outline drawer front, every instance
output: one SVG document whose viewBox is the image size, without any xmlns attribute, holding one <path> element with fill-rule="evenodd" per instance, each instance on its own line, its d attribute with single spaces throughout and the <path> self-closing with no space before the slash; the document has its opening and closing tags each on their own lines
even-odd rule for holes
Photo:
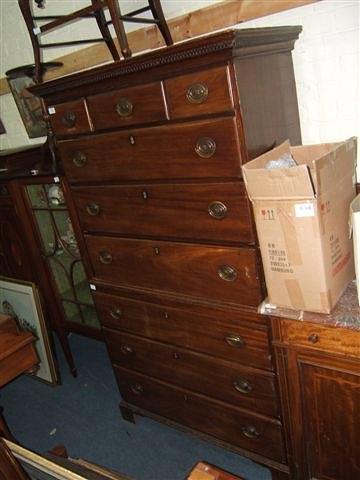
<svg viewBox="0 0 360 480">
<path fill-rule="evenodd" d="M 228 119 L 215 120 L 130 130 L 93 136 L 76 140 L 58 142 L 58 147 L 68 178 L 72 181 L 119 181 L 168 178 L 241 177 L 241 161 L 237 131 L 235 119 Z"/>
<path fill-rule="evenodd" d="M 50 121 L 52 128 L 57 135 L 72 135 L 90 132 L 91 128 L 86 110 L 84 99 L 63 103 L 48 107 Z"/>
<path fill-rule="evenodd" d="M 122 397 L 127 402 L 174 421 L 212 436 L 221 440 L 280 462 L 285 461 L 282 437 L 281 426 L 279 422 L 254 415 L 218 401 L 212 400 L 184 389 L 175 387 L 171 385 L 119 367 L 115 367 L 115 372 Z"/>
<path fill-rule="evenodd" d="M 254 242 L 250 214 L 250 210 L 243 183 L 231 183 L 193 185 L 181 184 L 153 185 L 85 187 L 73 188 L 73 194 L 78 210 L 82 227 L 85 231 L 119 233 L 135 236 L 143 235 L 161 237 L 168 237 L 217 241 L 221 242 L 228 241 L 249 243 Z"/>
<path fill-rule="evenodd" d="M 241 322 L 248 319 L 246 312 L 242 313 L 231 311 L 225 311 L 209 308 L 203 313 L 195 313 L 195 306 L 184 305 L 172 306 L 138 301 L 97 291 L 93 292 L 95 303 L 103 325 L 180 346 L 232 361 L 243 363 L 259 368 L 271 370 L 272 366 L 267 331 L 242 326 Z"/>
<path fill-rule="evenodd" d="M 85 235 L 85 238 L 96 278 L 112 284 L 171 292 L 198 297 L 202 297 L 240 304 L 257 306 L 262 298 L 261 285 L 258 277 L 257 256 L 256 249 L 207 246 L 169 242 L 137 240 Z"/>
<path fill-rule="evenodd" d="M 112 362 L 123 367 L 133 369 L 140 372 L 207 395 L 220 400 L 234 404 L 239 407 L 256 411 L 272 417 L 278 415 L 273 374 L 245 367 L 239 364 L 217 359 L 209 356 L 191 352 L 182 348 L 148 340 L 135 336 L 122 333 L 112 330 L 104 329 L 105 338 Z"/>
<path fill-rule="evenodd" d="M 95 130 L 159 121 L 166 119 L 165 107 L 161 83 L 150 84 L 112 91 L 108 93 L 88 97 L 88 106 Z"/>
<path fill-rule="evenodd" d="M 169 107 L 170 117 L 174 119 L 213 113 L 230 111 L 233 110 L 233 104 L 229 76 L 227 66 L 220 67 L 177 77 L 165 81 L 165 86 Z"/>
<path fill-rule="evenodd" d="M 314 348 L 314 349 L 343 354 L 360 358 L 360 332 L 342 328 L 330 327 L 325 327 L 320 325 L 292 320 L 277 319 L 280 323 L 281 338 L 283 342 L 304 347 Z"/>
</svg>

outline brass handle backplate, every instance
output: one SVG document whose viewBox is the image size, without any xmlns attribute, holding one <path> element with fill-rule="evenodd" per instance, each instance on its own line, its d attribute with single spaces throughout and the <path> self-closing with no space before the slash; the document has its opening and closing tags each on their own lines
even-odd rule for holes
<svg viewBox="0 0 360 480">
<path fill-rule="evenodd" d="M 237 335 L 233 334 L 235 335 L 230 334 L 230 335 L 225 336 L 225 340 L 227 344 L 233 347 L 239 348 L 245 345 L 245 341 L 244 340 L 241 336 Z"/>
<path fill-rule="evenodd" d="M 133 349 L 129 346 L 125 345 L 122 345 L 120 348 L 121 352 L 126 355 L 132 354 L 134 353 Z"/>
<path fill-rule="evenodd" d="M 238 379 L 233 382 L 233 384 L 234 388 L 239 392 L 245 394 L 249 394 L 253 389 L 252 385 L 246 380 L 244 379 Z"/>
<path fill-rule="evenodd" d="M 310 342 L 314 344 L 318 342 L 319 342 L 320 338 L 318 334 L 314 333 L 313 333 L 309 335 L 308 340 Z"/>
<path fill-rule="evenodd" d="M 226 217 L 228 209 L 227 208 L 225 204 L 219 201 L 213 201 L 215 202 L 211 202 L 208 206 L 208 212 L 210 215 L 212 217 L 220 220 Z"/>
<path fill-rule="evenodd" d="M 232 282 L 236 280 L 237 276 L 237 270 L 233 267 L 230 265 L 221 265 L 218 269 L 218 274 L 221 279 L 228 282 Z"/>
<path fill-rule="evenodd" d="M 74 112 L 70 111 L 66 111 L 63 115 L 61 119 L 62 124 L 69 128 L 74 127 L 76 122 L 76 116 Z"/>
<path fill-rule="evenodd" d="M 79 168 L 83 167 L 85 166 L 87 162 L 87 158 L 85 154 L 83 152 L 79 151 L 78 151 L 74 153 L 72 160 L 75 166 Z"/>
<path fill-rule="evenodd" d="M 128 99 L 124 97 L 125 98 L 120 98 L 120 99 L 116 105 L 116 110 L 119 116 L 124 118 L 130 116 L 133 112 L 133 106 L 132 102 Z"/>
<path fill-rule="evenodd" d="M 143 387 L 139 383 L 135 383 L 130 386 L 131 391 L 135 394 L 138 395 L 140 395 L 144 393 L 144 391 Z"/>
<path fill-rule="evenodd" d="M 197 155 L 198 155 L 202 158 L 209 158 L 213 156 L 216 150 L 216 144 L 215 140 L 209 137 L 200 137 L 197 141 L 195 148 L 195 151 Z"/>
<path fill-rule="evenodd" d="M 99 205 L 94 202 L 91 202 L 86 205 L 86 210 L 88 214 L 92 216 L 96 216 L 99 215 L 100 211 L 100 209 Z"/>
<path fill-rule="evenodd" d="M 113 259 L 111 254 L 109 252 L 103 251 L 104 252 L 100 252 L 99 257 L 100 262 L 104 264 L 109 264 L 111 263 Z"/>
<path fill-rule="evenodd" d="M 189 103 L 195 104 L 199 104 L 203 103 L 206 99 L 208 95 L 208 86 L 202 83 L 196 83 L 192 85 L 187 89 L 186 97 Z"/>
<path fill-rule="evenodd" d="M 258 438 L 260 435 L 259 433 L 254 426 L 248 425 L 241 427 L 241 430 L 244 436 L 248 437 L 246 438 L 254 439 Z"/>
<path fill-rule="evenodd" d="M 122 316 L 122 312 L 120 308 L 116 307 L 111 307 L 110 310 L 110 316 L 114 319 L 118 319 Z"/>
</svg>

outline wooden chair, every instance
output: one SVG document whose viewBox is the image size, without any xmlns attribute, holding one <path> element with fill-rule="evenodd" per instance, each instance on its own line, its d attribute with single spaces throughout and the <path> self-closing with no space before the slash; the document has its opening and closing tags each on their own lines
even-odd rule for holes
<svg viewBox="0 0 360 480">
<path fill-rule="evenodd" d="M 121 52 L 124 58 L 129 58 L 132 54 L 128 44 L 123 22 L 128 22 L 148 24 L 156 24 L 158 27 L 167 45 L 171 45 L 173 41 L 162 10 L 160 0 L 148 0 L 148 5 L 144 7 L 130 12 L 125 15 L 121 14 L 120 7 L 117 0 L 90 0 L 90 5 L 66 15 L 42 15 L 38 16 L 33 14 L 32 6 L 33 2 L 30 0 L 17 0 L 27 27 L 30 37 L 34 54 L 35 69 L 34 76 L 35 83 L 41 83 L 43 73 L 41 63 L 41 50 L 47 48 L 70 46 L 89 43 L 101 42 L 105 42 L 114 60 L 119 61 L 120 57 L 107 25 L 112 24 L 114 28 L 120 47 Z M 49 43 L 40 43 L 39 38 L 41 35 L 61 27 L 68 23 L 84 18 L 95 18 L 101 34 L 100 38 L 73 40 L 63 42 Z M 138 17 L 138 15 L 147 11 L 151 11 L 154 19 Z M 34 0 L 38 8 L 44 8 L 45 0 Z M 110 20 L 106 19 L 104 10 L 109 9 Z M 38 26 L 36 22 L 50 20 L 50 22 Z"/>
</svg>

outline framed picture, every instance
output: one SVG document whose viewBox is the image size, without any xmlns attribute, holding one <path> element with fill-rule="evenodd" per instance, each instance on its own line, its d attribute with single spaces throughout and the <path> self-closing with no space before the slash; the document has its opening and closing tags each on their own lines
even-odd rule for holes
<svg viewBox="0 0 360 480">
<path fill-rule="evenodd" d="M 8 451 L 8 455 L 13 457 L 26 476 L 25 480 L 132 480 L 128 477 L 123 475 L 85 461 L 68 458 L 59 457 L 49 454 L 40 455 L 8 440 L 1 439 Z M 18 477 L 22 480 L 25 477 Z"/>
<path fill-rule="evenodd" d="M 0 277 L 0 312 L 11 316 L 17 320 L 18 324 L 21 329 L 30 331 L 36 338 L 35 346 L 40 360 L 39 369 L 33 375 L 39 379 L 50 384 L 54 384 L 58 383 L 58 378 L 50 345 L 49 338 L 43 314 L 38 289 L 34 283 L 16 280 L 4 277 Z"/>
<path fill-rule="evenodd" d="M 48 132 L 46 123 L 43 117 L 43 111 L 40 98 L 30 93 L 29 88 L 34 85 L 33 77 L 34 75 L 34 65 L 26 65 L 9 70 L 5 73 L 12 94 L 29 138 L 34 138 L 47 136 Z M 43 64 L 42 65 L 42 72 L 44 73 L 49 70 L 62 66 L 62 62 L 48 62 Z"/>
</svg>

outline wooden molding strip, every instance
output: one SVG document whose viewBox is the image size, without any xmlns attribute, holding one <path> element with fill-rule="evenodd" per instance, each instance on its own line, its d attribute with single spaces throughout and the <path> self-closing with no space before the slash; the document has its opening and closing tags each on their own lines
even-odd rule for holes
<svg viewBox="0 0 360 480">
<path fill-rule="evenodd" d="M 322 0 L 227 0 L 205 8 L 193 11 L 168 21 L 169 28 L 175 43 L 187 39 L 228 27 L 249 20 L 320 1 Z M 45 80 L 49 80 L 112 61 L 112 58 L 105 44 L 97 44 L 55 59 L 63 63 L 63 67 L 52 71 L 45 75 Z M 164 42 L 156 26 L 152 26 L 132 31 L 127 35 L 130 47 L 134 54 L 146 50 L 151 50 L 163 46 Z M 10 92 L 6 78 L 0 78 L 0 96 Z"/>
</svg>

